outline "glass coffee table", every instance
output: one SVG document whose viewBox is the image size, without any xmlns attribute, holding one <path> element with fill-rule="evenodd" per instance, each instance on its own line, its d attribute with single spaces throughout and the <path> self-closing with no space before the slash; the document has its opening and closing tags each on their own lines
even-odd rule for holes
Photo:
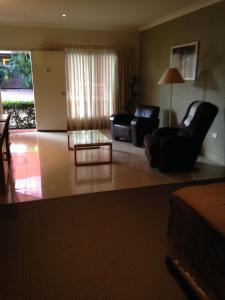
<svg viewBox="0 0 225 300">
<path fill-rule="evenodd" d="M 81 130 L 79 131 L 68 131 L 68 146 L 69 150 L 74 150 L 74 160 L 76 166 L 112 163 L 112 140 L 103 134 L 98 130 Z M 80 151 L 84 149 L 86 151 Z"/>
</svg>

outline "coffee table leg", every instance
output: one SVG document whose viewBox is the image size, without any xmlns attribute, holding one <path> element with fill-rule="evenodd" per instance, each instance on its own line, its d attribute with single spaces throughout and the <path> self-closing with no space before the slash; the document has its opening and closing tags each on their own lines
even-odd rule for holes
<svg viewBox="0 0 225 300">
<path fill-rule="evenodd" d="M 112 143 L 110 143 L 109 146 L 110 150 L 109 148 L 110 154 L 110 163 L 112 163 Z"/>
<path fill-rule="evenodd" d="M 109 163 L 112 163 L 112 143 L 108 143 L 103 145 L 108 146 L 109 155 L 109 159 L 108 161 L 104 161 L 88 162 L 82 162 L 77 161 L 77 151 L 84 150 L 99 149 L 100 147 L 100 145 L 83 146 L 81 147 L 78 145 L 74 145 L 74 161 L 76 166 L 93 165 Z"/>
<path fill-rule="evenodd" d="M 74 160 L 76 166 L 77 164 L 77 158 L 76 149 L 76 145 L 74 145 Z"/>
<path fill-rule="evenodd" d="M 68 144 L 68 148 L 70 151 L 70 144 L 69 133 L 67 131 Z"/>
</svg>

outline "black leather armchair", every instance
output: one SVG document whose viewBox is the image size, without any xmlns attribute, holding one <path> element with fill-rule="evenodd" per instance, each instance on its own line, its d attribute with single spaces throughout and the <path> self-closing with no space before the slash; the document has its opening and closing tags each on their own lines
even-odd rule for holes
<svg viewBox="0 0 225 300">
<path fill-rule="evenodd" d="M 150 135 L 145 136 L 144 142 L 146 155 L 149 160 L 152 167 L 158 167 L 162 172 L 177 171 L 184 171 L 192 169 L 193 166 L 199 154 L 201 147 L 203 141 L 219 109 L 214 105 L 210 103 L 201 101 L 196 101 L 191 103 L 181 123 L 180 128 L 163 127 L 156 130 Z"/>
<path fill-rule="evenodd" d="M 121 139 L 127 141 L 131 141 L 134 145 L 139 146 L 143 144 L 143 139 L 146 134 L 149 134 L 158 127 L 159 123 L 158 114 L 159 116 L 159 107 L 155 106 L 146 105 L 142 105 L 137 107 L 134 115 L 128 114 L 115 114 L 110 117 L 110 124 L 111 134 L 113 139 Z"/>
</svg>

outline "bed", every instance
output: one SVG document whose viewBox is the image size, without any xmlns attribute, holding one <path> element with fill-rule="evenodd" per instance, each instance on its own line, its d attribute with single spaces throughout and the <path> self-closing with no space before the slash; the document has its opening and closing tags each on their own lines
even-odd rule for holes
<svg viewBox="0 0 225 300">
<path fill-rule="evenodd" d="M 172 193 L 171 200 L 171 207 L 168 228 L 168 238 L 169 248 L 168 255 L 176 267 L 187 281 L 193 287 L 199 298 L 206 300 L 220 300 L 225 299 L 225 183 L 209 184 L 183 188 Z"/>
</svg>

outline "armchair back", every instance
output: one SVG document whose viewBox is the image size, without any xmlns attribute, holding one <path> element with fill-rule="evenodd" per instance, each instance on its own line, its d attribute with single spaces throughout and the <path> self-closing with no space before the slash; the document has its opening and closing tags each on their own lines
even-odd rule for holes
<svg viewBox="0 0 225 300">
<path fill-rule="evenodd" d="M 147 105 L 141 105 L 137 107 L 135 113 L 135 117 L 151 118 L 156 119 L 158 118 L 159 112 L 159 107 L 155 106 Z"/>
<path fill-rule="evenodd" d="M 202 101 L 195 101 L 190 104 L 184 117 L 181 124 L 182 129 L 186 131 L 188 135 L 193 137 L 197 142 L 202 143 L 215 117 L 218 112 L 218 108 L 213 104 L 208 102 Z"/>
</svg>

